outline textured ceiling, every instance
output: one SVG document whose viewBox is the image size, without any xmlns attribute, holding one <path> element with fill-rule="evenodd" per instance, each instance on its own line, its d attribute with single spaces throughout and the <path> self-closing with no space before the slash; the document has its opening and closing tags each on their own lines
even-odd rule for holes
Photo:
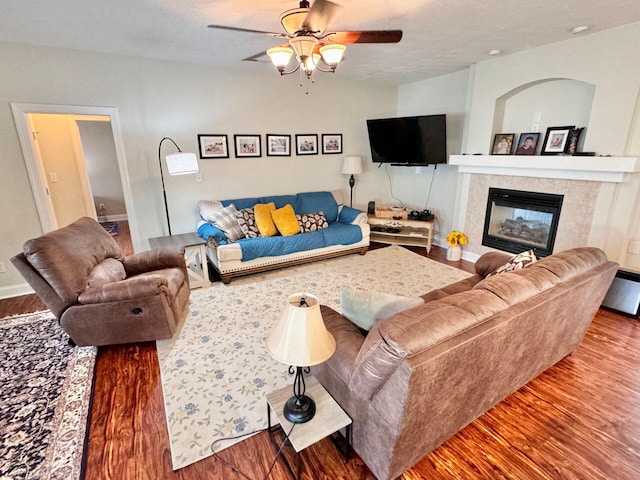
<svg viewBox="0 0 640 480">
<path fill-rule="evenodd" d="M 386 0 L 334 0 L 344 8 L 330 27 L 334 30 L 402 29 L 405 35 L 399 45 L 350 45 L 336 75 L 402 84 L 455 71 L 487 58 L 489 49 L 499 49 L 506 54 L 571 38 L 571 28 L 583 24 L 591 27 L 584 35 L 630 23 L 640 21 L 640 1 L 636 0 Z M 279 16 L 282 11 L 299 6 L 296 0 L 265 0 L 252 2 L 232 0 L 9 0 L 2 2 L 0 18 L 0 41 L 25 43 L 164 59 L 261 70 L 275 69 L 267 62 L 248 63 L 240 60 L 280 43 L 275 39 L 264 35 L 208 29 L 206 25 L 211 23 L 262 30 L 280 32 Z"/>
</svg>

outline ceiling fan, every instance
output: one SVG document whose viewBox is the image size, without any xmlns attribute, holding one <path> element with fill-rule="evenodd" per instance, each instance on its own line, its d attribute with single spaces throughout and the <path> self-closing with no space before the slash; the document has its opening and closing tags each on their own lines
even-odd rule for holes
<svg viewBox="0 0 640 480">
<path fill-rule="evenodd" d="M 284 39 L 288 42 L 243 59 L 245 61 L 257 61 L 262 55 L 268 55 L 274 65 L 282 75 L 290 74 L 300 69 L 309 79 L 314 69 L 333 73 L 342 59 L 347 44 L 364 43 L 396 43 L 401 40 L 403 32 L 399 30 L 339 31 L 327 30 L 328 26 L 342 7 L 334 2 L 327 0 L 315 0 L 312 7 L 308 0 L 301 0 L 298 8 L 286 10 L 280 16 L 281 23 L 287 33 L 279 33 L 243 28 L 219 25 L 207 25 L 212 28 L 262 34 Z M 296 56 L 296 66 L 289 71 L 285 71 L 294 52 Z M 322 66 L 321 60 L 328 69 Z"/>
</svg>

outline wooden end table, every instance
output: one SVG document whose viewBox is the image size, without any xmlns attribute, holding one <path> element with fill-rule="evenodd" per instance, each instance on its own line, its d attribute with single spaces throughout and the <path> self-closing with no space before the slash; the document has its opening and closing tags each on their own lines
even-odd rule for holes
<svg viewBox="0 0 640 480">
<path fill-rule="evenodd" d="M 209 286 L 208 267 L 206 257 L 206 241 L 201 238 L 195 233 L 188 233 L 184 234 L 151 238 L 148 240 L 151 248 L 154 249 L 170 246 L 185 247 L 185 261 L 191 289 Z"/>
<path fill-rule="evenodd" d="M 305 377 L 306 389 L 305 394 L 313 399 L 316 405 L 316 414 L 309 422 L 294 425 L 284 418 L 283 409 L 286 402 L 293 394 L 293 385 L 289 386 L 267 394 L 267 400 L 268 432 L 277 453 L 287 432 L 291 431 L 287 440 L 296 452 L 297 464 L 295 473 L 286 459 L 282 457 L 286 467 L 293 478 L 300 479 L 300 452 L 304 449 L 325 438 L 330 436 L 337 448 L 342 454 L 347 463 L 351 453 L 351 428 L 352 420 L 319 382 L 312 376 Z M 346 428 L 346 436 L 340 443 L 334 436 L 342 428 Z M 281 425 L 271 425 L 271 414 L 272 410 Z M 279 444 L 277 440 L 278 436 L 282 438 Z"/>
</svg>

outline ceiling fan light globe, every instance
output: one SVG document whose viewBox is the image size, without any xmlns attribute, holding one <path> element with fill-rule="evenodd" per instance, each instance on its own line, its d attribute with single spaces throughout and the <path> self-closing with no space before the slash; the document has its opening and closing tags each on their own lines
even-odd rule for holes
<svg viewBox="0 0 640 480">
<path fill-rule="evenodd" d="M 321 55 L 324 62 L 328 65 L 334 70 L 343 58 L 344 51 L 346 50 L 346 46 L 341 44 L 330 44 L 324 46 L 319 49 Z"/>
<path fill-rule="evenodd" d="M 292 49 L 288 47 L 274 47 L 267 50 L 266 53 L 269 57 L 276 68 L 281 72 L 287 66 L 293 53 Z"/>
<path fill-rule="evenodd" d="M 315 48 L 319 40 L 315 37 L 310 35 L 302 35 L 290 39 L 289 42 L 296 54 L 298 58 L 308 57 L 312 55 Z"/>
</svg>

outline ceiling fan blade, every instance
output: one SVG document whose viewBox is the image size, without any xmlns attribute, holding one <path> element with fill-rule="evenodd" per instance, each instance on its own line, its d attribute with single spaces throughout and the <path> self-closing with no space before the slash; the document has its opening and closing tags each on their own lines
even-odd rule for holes
<svg viewBox="0 0 640 480">
<path fill-rule="evenodd" d="M 402 30 L 373 30 L 369 31 L 355 31 L 333 32 L 326 35 L 323 39 L 328 43 L 352 44 L 357 43 L 398 43 L 402 38 L 403 34 Z"/>
<path fill-rule="evenodd" d="M 271 36 L 278 38 L 288 38 L 286 34 L 282 33 L 270 32 L 258 30 L 242 28 L 211 24 L 207 26 L 210 28 L 227 30 L 245 32 L 250 33 L 254 33 L 263 34 Z"/>
<path fill-rule="evenodd" d="M 342 8 L 341 6 L 328 0 L 315 0 L 302 25 L 304 29 L 310 32 L 316 32 L 321 34 L 325 31 L 327 27 L 336 16 Z"/>
<path fill-rule="evenodd" d="M 262 51 L 258 53 L 248 57 L 247 57 L 241 60 L 243 61 L 247 61 L 256 62 L 263 56 L 266 56 L 266 51 Z"/>
<path fill-rule="evenodd" d="M 260 58 L 267 55 L 266 50 L 263 50 L 263 51 L 245 58 L 241 60 L 244 61 L 258 62 Z M 277 46 L 279 47 L 289 47 L 289 43 L 284 43 L 286 44 L 281 44 Z"/>
</svg>

